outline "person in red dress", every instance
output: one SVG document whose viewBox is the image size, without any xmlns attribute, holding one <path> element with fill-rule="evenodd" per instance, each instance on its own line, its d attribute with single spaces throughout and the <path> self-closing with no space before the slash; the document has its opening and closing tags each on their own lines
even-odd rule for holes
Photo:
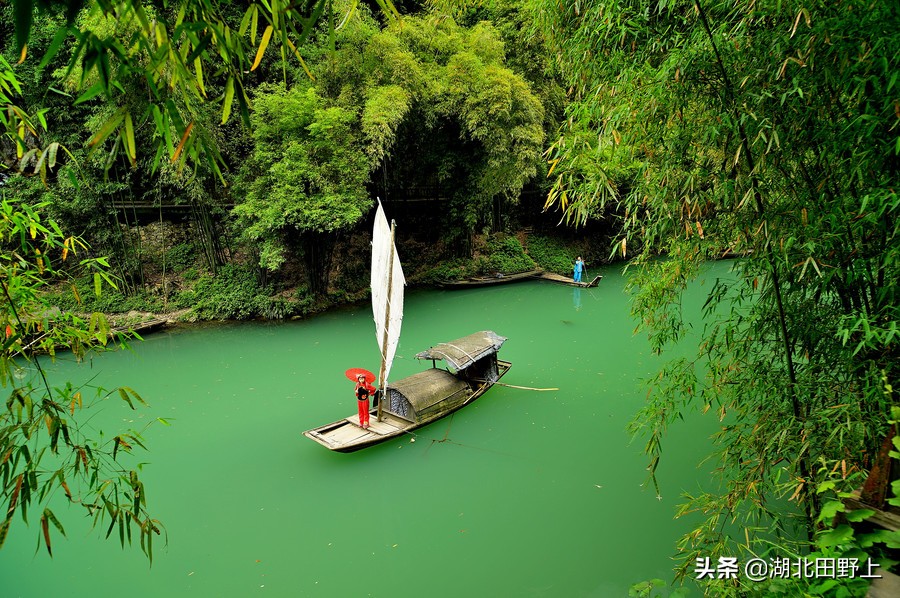
<svg viewBox="0 0 900 598">
<path fill-rule="evenodd" d="M 357 382 L 355 391 L 358 403 L 358 410 L 360 426 L 366 430 L 369 426 L 369 396 L 373 394 L 376 389 L 368 382 L 364 374 L 357 375 Z"/>
</svg>

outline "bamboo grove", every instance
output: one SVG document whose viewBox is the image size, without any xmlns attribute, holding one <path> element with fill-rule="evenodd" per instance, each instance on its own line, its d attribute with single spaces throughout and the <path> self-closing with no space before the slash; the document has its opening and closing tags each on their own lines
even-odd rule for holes
<svg viewBox="0 0 900 598">
<path fill-rule="evenodd" d="M 621 238 L 613 250 L 624 256 L 633 251 L 636 290 L 633 312 L 660 352 L 687 332 L 679 308 L 680 292 L 710 258 L 743 255 L 733 279 L 718 279 L 707 300 L 701 347 L 695 359 L 671 362 L 652 383 L 650 402 L 632 425 L 646 439 L 653 472 L 660 463 L 665 429 L 691 410 L 716 412 L 723 425 L 716 439 L 720 488 L 686 497 L 682 512 L 702 512 L 706 520 L 679 544 L 683 575 L 700 555 L 763 551 L 769 542 L 811 541 L 822 525 L 821 507 L 835 489 L 847 491 L 861 484 L 860 472 L 870 468 L 887 432 L 897 379 L 898 173 L 900 146 L 900 8 L 893 2 L 631 1 L 533 4 L 574 93 L 567 120 L 548 151 L 554 186 L 547 201 L 578 221 L 596 214 L 614 215 L 621 224 Z M 734 525 L 749 532 L 731 536 L 724 531 Z"/>
</svg>

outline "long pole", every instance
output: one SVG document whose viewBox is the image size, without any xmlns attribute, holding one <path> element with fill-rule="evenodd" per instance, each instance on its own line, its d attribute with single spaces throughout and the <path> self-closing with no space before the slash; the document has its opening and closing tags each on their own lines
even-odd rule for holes
<svg viewBox="0 0 900 598">
<path fill-rule="evenodd" d="M 395 221 L 391 220 L 390 250 L 388 264 L 388 281 L 386 297 L 385 322 L 381 351 L 382 357 L 379 379 L 381 387 L 381 397 L 377 406 L 377 421 L 382 421 L 382 408 L 383 402 L 386 398 L 386 382 L 385 378 L 387 349 L 391 317 L 391 302 L 393 278 L 394 246 Z"/>
</svg>

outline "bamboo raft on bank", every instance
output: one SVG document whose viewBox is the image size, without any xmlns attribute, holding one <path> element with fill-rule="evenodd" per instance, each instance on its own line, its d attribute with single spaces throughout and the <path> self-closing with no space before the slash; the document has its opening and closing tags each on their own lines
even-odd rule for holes
<svg viewBox="0 0 900 598">
<path fill-rule="evenodd" d="M 131 325 L 117 326 L 110 328 L 110 337 L 118 333 L 127 333 L 132 332 L 140 334 L 148 332 L 153 332 L 166 327 L 170 325 L 170 321 L 163 318 L 156 318 L 139 322 Z"/>
</svg>

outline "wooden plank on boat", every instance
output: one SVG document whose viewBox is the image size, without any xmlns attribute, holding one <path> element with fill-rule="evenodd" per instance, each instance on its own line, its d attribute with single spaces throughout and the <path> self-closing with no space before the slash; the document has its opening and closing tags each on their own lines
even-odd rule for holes
<svg viewBox="0 0 900 598">
<path fill-rule="evenodd" d="M 341 445 L 353 442 L 368 434 L 368 431 L 363 429 L 356 424 L 354 425 L 348 425 L 337 428 L 332 431 L 328 432 L 327 436 L 334 444 Z"/>
<path fill-rule="evenodd" d="M 385 418 L 380 422 L 377 421 L 375 413 L 372 413 L 370 419 L 368 431 L 382 435 L 392 434 L 402 429 L 400 426 L 396 425 L 390 421 L 394 418 Z M 360 431 L 365 432 L 359 424 L 358 414 L 346 417 L 344 420 L 353 426 L 359 428 Z"/>
<path fill-rule="evenodd" d="M 336 443 L 328 436 L 321 434 L 314 430 L 309 430 L 306 434 L 326 444 L 325 446 L 334 447 Z"/>
<path fill-rule="evenodd" d="M 369 430 L 381 435 L 393 434 L 401 429 L 384 419 L 380 422 L 373 417 L 370 421 Z"/>
</svg>

